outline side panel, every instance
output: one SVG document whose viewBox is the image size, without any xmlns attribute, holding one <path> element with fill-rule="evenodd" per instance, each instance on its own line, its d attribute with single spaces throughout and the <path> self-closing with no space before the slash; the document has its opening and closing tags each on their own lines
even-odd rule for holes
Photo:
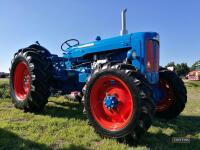
<svg viewBox="0 0 200 150">
<path fill-rule="evenodd" d="M 136 52 L 136 56 L 138 56 L 138 59 L 136 59 L 132 60 L 132 65 L 134 66 L 139 70 L 143 69 L 142 68 L 142 64 L 141 61 L 142 63 L 144 59 L 143 58 L 141 54 L 141 41 L 139 39 L 136 38 L 131 40 L 132 42 L 132 50 L 135 50 Z"/>
</svg>

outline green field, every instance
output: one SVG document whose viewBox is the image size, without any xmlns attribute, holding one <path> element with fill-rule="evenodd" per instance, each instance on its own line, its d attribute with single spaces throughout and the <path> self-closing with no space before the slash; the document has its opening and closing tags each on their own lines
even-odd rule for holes
<svg viewBox="0 0 200 150">
<path fill-rule="evenodd" d="M 82 107 L 77 103 L 71 102 L 66 100 L 62 97 L 56 98 L 51 97 L 48 104 L 45 108 L 44 112 L 40 114 L 26 113 L 20 110 L 14 108 L 9 97 L 7 88 L 5 93 L 2 88 L 8 87 L 1 84 L 8 84 L 8 81 L 0 79 L 0 92 L 2 98 L 0 100 L 0 149 L 9 150 L 16 149 L 35 149 L 33 150 L 42 149 L 81 149 L 85 150 L 90 149 L 100 150 L 105 149 L 111 149 L 115 150 L 120 149 L 151 149 L 156 150 L 181 149 L 193 149 L 200 150 L 200 82 L 185 81 L 188 93 L 188 102 L 185 109 L 179 117 L 173 120 L 169 121 L 155 119 L 152 126 L 144 136 L 140 140 L 137 146 L 133 147 L 122 143 L 118 143 L 116 140 L 110 139 L 102 139 L 96 134 L 91 126 L 89 126 L 86 118 L 82 113 Z M 191 142 L 189 143 L 176 144 L 172 143 L 172 137 L 191 137 Z"/>
</svg>

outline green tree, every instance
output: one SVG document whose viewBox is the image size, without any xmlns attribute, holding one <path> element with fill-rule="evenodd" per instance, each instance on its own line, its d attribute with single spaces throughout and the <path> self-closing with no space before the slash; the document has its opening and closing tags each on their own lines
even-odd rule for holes
<svg viewBox="0 0 200 150">
<path fill-rule="evenodd" d="M 178 76 L 185 76 L 188 72 L 189 74 L 190 69 L 187 64 L 188 63 L 175 64 L 175 62 L 171 61 L 173 62 L 169 62 L 165 67 L 167 68 L 168 67 L 174 67 L 174 71 L 176 72 Z"/>
<path fill-rule="evenodd" d="M 200 63 L 200 60 L 197 61 L 192 65 L 190 69 L 191 71 L 194 70 L 195 70 L 197 64 Z"/>
<path fill-rule="evenodd" d="M 165 68 L 170 67 L 174 67 L 175 68 L 176 67 L 175 62 L 169 62 L 165 67 Z"/>
<path fill-rule="evenodd" d="M 180 63 L 182 64 L 177 64 L 176 67 L 175 72 L 176 72 L 178 76 L 185 76 L 188 72 L 189 74 L 190 69 L 187 64 L 188 63 Z"/>
</svg>

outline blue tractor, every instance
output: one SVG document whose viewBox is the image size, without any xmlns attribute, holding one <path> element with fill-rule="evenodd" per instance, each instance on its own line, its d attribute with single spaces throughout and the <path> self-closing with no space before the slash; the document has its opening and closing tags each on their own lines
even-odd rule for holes
<svg viewBox="0 0 200 150">
<path fill-rule="evenodd" d="M 99 134 L 103 137 L 122 139 L 136 139 L 146 132 L 151 125 L 154 116 L 166 119 L 172 119 L 179 115 L 184 109 L 187 99 L 187 92 L 183 82 L 175 73 L 159 66 L 159 34 L 155 32 L 141 32 L 128 34 L 126 30 L 125 14 L 126 10 L 122 10 L 122 28 L 120 36 L 107 39 L 102 39 L 98 36 L 94 42 L 84 44 L 80 44 L 78 40 L 74 39 L 67 40 L 62 44 L 61 48 L 64 52 L 62 57 L 52 54 L 38 43 L 29 46 L 20 50 L 14 54 L 14 58 L 11 63 L 10 78 L 10 93 L 15 107 L 25 111 L 34 112 L 42 111 L 48 101 L 48 97 L 53 93 L 58 93 L 69 96 L 72 92 L 74 98 L 82 103 L 85 112 L 90 123 Z"/>
</svg>

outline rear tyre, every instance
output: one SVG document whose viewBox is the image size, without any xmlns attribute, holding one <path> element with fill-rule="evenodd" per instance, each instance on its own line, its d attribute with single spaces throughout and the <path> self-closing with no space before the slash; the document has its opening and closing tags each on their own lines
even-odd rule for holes
<svg viewBox="0 0 200 150">
<path fill-rule="evenodd" d="M 160 77 L 159 84 L 159 88 L 161 88 L 164 93 L 164 97 L 162 99 L 156 106 L 156 116 L 160 118 L 168 119 L 172 119 L 178 116 L 183 110 L 187 101 L 187 91 L 182 80 L 173 72 L 166 69 L 162 68 L 159 73 L 159 79 Z"/>
<path fill-rule="evenodd" d="M 152 99 L 152 92 L 149 87 L 145 85 L 144 81 L 138 79 L 136 76 L 141 76 L 134 70 L 134 68 L 128 65 L 121 64 L 113 65 L 107 64 L 102 67 L 100 67 L 94 71 L 92 75 L 88 79 L 88 81 L 85 86 L 83 90 L 84 95 L 83 98 L 87 116 L 90 122 L 95 129 L 102 137 L 115 138 L 119 139 L 121 141 L 129 143 L 135 141 L 143 134 L 147 131 L 151 124 L 152 120 L 155 110 L 155 106 Z M 118 102 L 116 107 L 110 109 L 106 106 L 105 102 L 106 96 L 112 96 L 116 96 Z"/>
<path fill-rule="evenodd" d="M 11 62 L 10 81 L 10 94 L 12 98 L 12 102 L 13 102 L 16 108 L 23 109 L 24 111 L 37 112 L 42 111 L 45 105 L 48 101 L 48 97 L 50 96 L 51 71 L 52 69 L 50 61 L 48 61 L 47 57 L 44 50 L 40 49 L 39 50 L 40 45 L 38 49 L 30 48 L 22 49 L 17 52 L 14 57 L 13 61 Z"/>
</svg>

